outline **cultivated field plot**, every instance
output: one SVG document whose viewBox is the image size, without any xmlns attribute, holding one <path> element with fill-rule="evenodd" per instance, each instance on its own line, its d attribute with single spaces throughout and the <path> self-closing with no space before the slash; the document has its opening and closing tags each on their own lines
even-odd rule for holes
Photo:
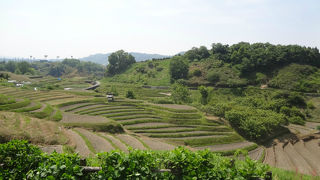
<svg viewBox="0 0 320 180">
<path fill-rule="evenodd" d="M 234 150 L 238 148 L 237 143 L 242 143 L 241 148 L 245 148 L 253 144 L 245 141 L 230 128 L 219 121 L 208 119 L 204 116 L 196 109 L 192 107 L 183 105 L 160 105 L 122 99 L 121 101 L 110 102 L 98 101 L 82 101 L 76 102 L 60 107 L 67 114 L 62 121 L 63 123 L 72 121 L 73 124 L 79 122 L 86 123 L 95 122 L 94 118 L 80 118 L 81 116 L 101 118 L 105 121 L 109 120 L 119 123 L 126 129 L 127 133 L 125 134 L 114 135 L 103 133 L 98 133 L 97 135 L 104 138 L 111 144 L 114 149 L 119 149 L 123 150 L 129 146 L 134 148 L 143 149 L 165 150 L 172 149 L 179 145 L 185 145 L 193 149 L 198 149 L 209 148 L 213 151 Z M 78 119 L 68 120 L 68 116 L 72 116 L 71 113 L 79 117 Z M 87 138 L 89 148 L 94 140 Z M 209 146 L 221 145 L 221 147 L 216 149 Z"/>
<path fill-rule="evenodd" d="M 6 108 L 2 108 L 1 110 L 5 110 L 19 112 L 24 112 L 28 114 L 41 119 L 45 118 L 51 120 L 58 121 L 62 119 L 62 115 L 60 110 L 52 106 L 57 104 L 57 103 L 61 104 L 63 102 L 73 101 L 78 100 L 82 100 L 85 98 L 82 96 L 73 95 L 62 91 L 43 91 L 25 90 L 20 88 L 10 87 L 1 87 L 0 94 L 10 97 L 16 102 Z M 86 96 L 85 99 L 89 99 Z"/>
<path fill-rule="evenodd" d="M 320 175 L 320 148 L 319 144 L 320 136 L 315 139 L 302 139 L 292 142 L 276 140 L 270 145 L 266 148 L 266 152 L 264 162 L 272 166 L 305 174 Z"/>
</svg>

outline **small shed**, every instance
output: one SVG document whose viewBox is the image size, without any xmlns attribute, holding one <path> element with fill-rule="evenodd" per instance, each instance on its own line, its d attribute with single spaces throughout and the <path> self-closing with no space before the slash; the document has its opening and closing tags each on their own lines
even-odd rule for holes
<svg viewBox="0 0 320 180">
<path fill-rule="evenodd" d="M 107 100 L 110 102 L 113 102 L 114 100 L 114 95 L 111 93 L 107 93 L 106 98 L 107 96 Z"/>
</svg>

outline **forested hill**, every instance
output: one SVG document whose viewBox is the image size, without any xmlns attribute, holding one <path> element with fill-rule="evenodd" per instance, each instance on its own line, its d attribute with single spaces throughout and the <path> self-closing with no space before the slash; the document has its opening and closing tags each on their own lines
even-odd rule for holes
<svg viewBox="0 0 320 180">
<path fill-rule="evenodd" d="M 112 53 L 108 53 L 104 54 L 100 53 L 98 54 L 90 55 L 86 57 L 80 58 L 80 60 L 88 61 L 100 64 L 104 64 L 104 65 L 108 63 L 108 56 Z M 159 59 L 167 57 L 169 57 L 169 56 L 157 54 L 151 54 L 135 52 L 130 52 L 130 54 L 134 56 L 136 61 L 138 62 L 140 61 L 144 61 L 150 59 Z"/>
<path fill-rule="evenodd" d="M 210 49 L 204 46 L 193 48 L 182 55 L 178 55 L 166 60 L 157 60 L 133 64 L 128 70 L 108 79 L 111 80 L 152 85 L 169 85 L 173 82 L 178 81 L 190 86 L 209 85 L 220 87 L 241 87 L 249 85 L 267 85 L 270 87 L 308 92 L 316 92 L 320 87 L 320 54 L 317 48 L 294 45 L 275 45 L 268 43 L 256 43 L 252 44 L 244 42 L 241 42 L 230 46 L 219 43 L 214 43 Z"/>
</svg>

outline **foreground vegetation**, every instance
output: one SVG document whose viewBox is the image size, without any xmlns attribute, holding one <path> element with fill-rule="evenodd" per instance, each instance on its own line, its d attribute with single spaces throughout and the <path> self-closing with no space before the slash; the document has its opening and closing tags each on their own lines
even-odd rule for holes
<svg viewBox="0 0 320 180">
<path fill-rule="evenodd" d="M 20 179 L 24 178 L 33 179 L 72 179 L 76 178 L 91 179 L 104 179 L 108 178 L 115 179 L 192 179 L 237 179 L 265 178 L 269 167 L 251 160 L 248 158 L 244 161 L 237 160 L 233 161 L 210 152 L 206 150 L 204 151 L 192 152 L 183 148 L 177 148 L 173 151 L 165 152 L 134 150 L 130 150 L 129 154 L 117 151 L 113 151 L 106 153 L 99 153 L 95 162 L 91 161 L 92 165 L 101 166 L 102 168 L 99 172 L 90 174 L 85 174 L 80 164 L 80 157 L 76 154 L 64 154 L 52 153 L 51 155 L 43 154 L 37 147 L 27 143 L 26 141 L 18 141 L 14 140 L 5 144 L 0 144 L 0 163 L 2 167 L 0 170 L 0 177 L 7 179 Z M 165 168 L 171 171 L 161 173 L 156 171 Z"/>
</svg>

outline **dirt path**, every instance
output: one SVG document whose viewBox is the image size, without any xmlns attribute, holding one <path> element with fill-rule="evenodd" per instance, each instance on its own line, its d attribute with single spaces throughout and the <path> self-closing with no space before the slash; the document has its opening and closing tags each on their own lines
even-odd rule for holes
<svg viewBox="0 0 320 180">
<path fill-rule="evenodd" d="M 289 143 L 285 146 L 284 150 L 287 154 L 290 159 L 293 162 L 294 166 L 299 170 L 297 171 L 304 174 L 308 174 L 312 172 L 312 168 L 310 166 L 301 155 L 297 152 L 296 151 L 291 143 Z M 294 170 L 296 169 L 291 169 Z"/>
<path fill-rule="evenodd" d="M 80 135 L 79 135 L 75 132 L 71 130 L 68 130 L 67 133 L 68 137 L 69 137 L 71 142 L 75 143 L 76 149 L 75 147 L 75 151 L 79 153 L 80 156 L 87 157 L 90 155 L 92 155 L 92 153 L 87 146 L 85 142 Z"/>
<path fill-rule="evenodd" d="M 79 128 L 75 128 L 75 130 L 79 131 L 82 134 L 88 139 L 94 148 L 96 152 L 96 153 L 103 152 L 107 152 L 113 150 L 114 150 L 113 146 L 106 140 L 103 138 L 87 130 Z"/>
<path fill-rule="evenodd" d="M 109 139 L 121 150 L 127 153 L 129 152 L 127 146 L 124 144 L 118 139 L 111 135 L 104 133 L 98 133 L 101 135 Z"/>
<path fill-rule="evenodd" d="M 146 150 L 146 149 L 140 141 L 139 141 L 135 138 L 129 135 L 125 134 L 119 134 L 115 136 L 120 139 L 133 148 L 136 149 Z"/>
<path fill-rule="evenodd" d="M 279 144 L 275 145 L 275 159 L 276 167 L 288 170 L 295 170 L 296 168 L 289 158 L 286 153 L 283 149 L 283 145 L 285 144 L 281 143 L 277 143 Z"/>
<path fill-rule="evenodd" d="M 153 138 L 144 137 L 140 137 L 140 139 L 150 147 L 150 149 L 155 150 L 172 150 L 176 147 L 175 146 L 161 141 L 161 140 Z"/>
<path fill-rule="evenodd" d="M 318 159 L 316 155 L 315 157 L 309 150 L 305 148 L 304 143 L 301 139 L 300 141 L 294 144 L 294 147 L 297 152 L 305 159 L 312 168 L 312 170 L 311 174 L 317 173 L 316 174 L 320 175 L 320 159 Z"/>
<path fill-rule="evenodd" d="M 80 115 L 64 112 L 63 113 L 63 117 L 61 121 L 59 122 L 66 123 L 102 123 L 109 122 L 110 120 L 104 117 L 98 116 Z"/>
<path fill-rule="evenodd" d="M 205 146 L 201 147 L 201 149 L 207 149 L 207 148 L 211 150 L 212 151 L 225 151 L 237 149 L 243 148 L 247 146 L 249 146 L 253 144 L 252 142 L 244 141 L 245 142 L 241 142 L 226 144 L 221 144 L 217 145 Z"/>
<path fill-rule="evenodd" d="M 274 147 L 272 146 L 268 147 L 267 147 L 265 152 L 266 154 L 265 153 L 265 158 L 264 163 L 271 165 L 269 166 L 274 166 L 276 165 L 275 160 L 275 158 Z"/>
</svg>

